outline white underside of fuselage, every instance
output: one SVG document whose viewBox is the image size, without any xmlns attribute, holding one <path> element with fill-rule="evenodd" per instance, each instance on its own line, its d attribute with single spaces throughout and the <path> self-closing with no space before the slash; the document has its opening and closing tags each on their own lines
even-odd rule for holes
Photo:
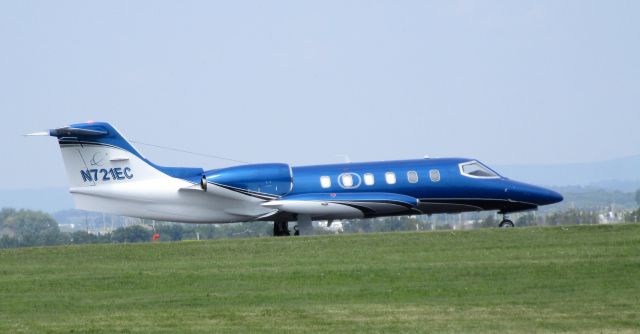
<svg viewBox="0 0 640 334">
<path fill-rule="evenodd" d="M 135 155 L 119 148 L 100 145 L 63 145 L 61 149 L 71 184 L 70 192 L 78 209 L 156 220 L 192 223 L 226 223 L 248 221 L 276 212 L 276 210 L 260 206 L 263 200 L 210 184 L 204 192 L 199 185 L 169 176 L 152 167 Z M 101 173 L 94 179 L 88 180 L 81 175 L 81 170 L 110 170 L 114 168 L 121 170 L 128 167 L 133 178 L 116 179 L 107 173 L 109 180 L 104 180 Z"/>
<path fill-rule="evenodd" d="M 108 213 L 119 215 L 158 220 L 191 223 L 226 223 L 248 221 L 275 211 L 259 206 L 260 202 L 245 198 L 241 200 L 230 198 L 234 196 L 223 197 L 213 194 L 210 186 L 206 192 L 199 189 L 193 189 L 193 185 L 180 180 L 176 180 L 172 182 L 163 181 L 161 185 L 153 181 L 145 181 L 136 183 L 113 185 L 99 188 L 89 187 L 74 188 L 70 189 L 78 209 Z M 220 187 L 219 192 L 232 192 Z"/>
</svg>

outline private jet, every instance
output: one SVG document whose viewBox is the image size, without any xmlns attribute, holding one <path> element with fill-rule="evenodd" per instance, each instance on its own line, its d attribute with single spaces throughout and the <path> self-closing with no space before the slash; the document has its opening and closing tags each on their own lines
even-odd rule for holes
<svg viewBox="0 0 640 334">
<path fill-rule="evenodd" d="M 163 221 L 215 224 L 256 221 L 272 221 L 274 237 L 290 235 L 289 222 L 296 222 L 295 234 L 308 235 L 313 233 L 312 222 L 389 216 L 471 212 L 478 211 L 496 211 L 504 217 L 498 227 L 514 227 L 514 223 L 506 217 L 511 213 L 534 210 L 541 206 L 560 202 L 564 199 L 560 194 L 551 190 L 505 178 L 475 158 L 429 158 L 409 160 L 346 163 L 306 166 L 291 166 L 285 163 L 244 164 L 232 167 L 208 170 L 200 168 L 168 167 L 157 165 L 147 159 L 108 122 L 85 122 L 32 134 L 56 137 L 60 146 L 70 185 L 70 192 L 78 209 Z"/>
</svg>

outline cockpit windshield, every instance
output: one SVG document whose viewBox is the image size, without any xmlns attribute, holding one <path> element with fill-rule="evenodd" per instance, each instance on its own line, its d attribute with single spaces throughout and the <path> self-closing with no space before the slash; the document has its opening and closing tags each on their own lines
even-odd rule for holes
<svg viewBox="0 0 640 334">
<path fill-rule="evenodd" d="M 472 161 L 466 163 L 460 164 L 460 168 L 461 174 L 467 176 L 477 178 L 499 178 L 500 176 L 490 169 L 482 164 L 476 161 Z"/>
</svg>

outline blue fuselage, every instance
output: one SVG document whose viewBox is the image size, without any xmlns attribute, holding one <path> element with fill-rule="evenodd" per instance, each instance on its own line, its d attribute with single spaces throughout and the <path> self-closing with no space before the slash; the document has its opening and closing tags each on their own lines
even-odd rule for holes
<svg viewBox="0 0 640 334">
<path fill-rule="evenodd" d="M 292 167 L 293 181 L 293 188 L 287 196 L 300 196 L 305 194 L 336 193 L 344 194 L 373 193 L 398 194 L 418 199 L 422 213 L 458 212 L 486 210 L 498 210 L 505 213 L 534 209 L 541 205 L 556 203 L 562 200 L 562 195 L 548 189 L 508 179 L 497 174 L 491 177 L 477 177 L 464 175 L 459 165 L 477 160 L 460 158 L 444 158 L 440 159 L 428 159 L 340 164 Z M 351 186 L 344 186 L 340 180 L 344 174 L 350 174 L 353 181 Z M 327 177 L 330 181 L 329 187 L 322 187 L 321 177 Z M 394 184 L 387 182 L 389 173 L 393 173 Z M 365 174 L 369 174 L 369 185 L 365 181 Z"/>
<path fill-rule="evenodd" d="M 287 234 L 286 222 L 295 220 L 309 232 L 312 220 L 327 220 L 414 214 L 449 213 L 490 210 L 506 213 L 536 209 L 540 205 L 552 204 L 562 200 L 562 195 L 547 189 L 507 179 L 475 159 L 453 158 L 354 163 L 294 167 L 281 163 L 249 164 L 206 171 L 201 168 L 162 167 L 145 158 L 110 124 L 102 122 L 87 122 L 49 130 L 48 134 L 58 138 L 77 208 L 151 219 L 203 223 L 225 223 L 241 221 L 266 220 L 274 221 L 274 235 Z"/>
</svg>

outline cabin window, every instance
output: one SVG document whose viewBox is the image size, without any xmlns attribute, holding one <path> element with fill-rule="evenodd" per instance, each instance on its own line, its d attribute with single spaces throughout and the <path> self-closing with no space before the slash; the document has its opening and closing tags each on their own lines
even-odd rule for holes
<svg viewBox="0 0 640 334">
<path fill-rule="evenodd" d="M 320 181 L 322 188 L 329 188 L 331 185 L 331 180 L 329 176 L 321 176 L 320 179 Z"/>
<path fill-rule="evenodd" d="M 353 187 L 354 184 L 353 177 L 351 174 L 342 174 L 341 177 L 341 182 L 343 187 L 345 188 L 349 188 Z"/>
<path fill-rule="evenodd" d="M 418 181 L 418 173 L 415 171 L 411 171 L 407 172 L 407 178 L 409 183 L 417 183 Z"/>
<path fill-rule="evenodd" d="M 356 173 L 351 173 L 347 172 L 347 173 L 340 174 L 337 178 L 338 184 L 341 187 L 345 189 L 351 189 L 358 188 L 361 184 L 362 181 L 360 175 Z"/>
<path fill-rule="evenodd" d="M 429 176 L 431 181 L 434 182 L 439 182 L 440 180 L 440 174 L 439 170 L 435 169 L 433 169 L 429 171 Z"/>
<path fill-rule="evenodd" d="M 396 183 L 396 176 L 394 172 L 387 172 L 386 171 L 385 176 L 386 183 L 392 185 Z"/>
<path fill-rule="evenodd" d="M 367 186 L 369 186 L 374 185 L 375 181 L 374 175 L 371 173 L 365 173 L 364 176 L 364 181 Z"/>
<path fill-rule="evenodd" d="M 470 161 L 472 162 L 463 163 L 459 165 L 461 174 L 469 177 L 478 178 L 500 178 L 497 174 L 487 167 L 476 161 Z"/>
</svg>

